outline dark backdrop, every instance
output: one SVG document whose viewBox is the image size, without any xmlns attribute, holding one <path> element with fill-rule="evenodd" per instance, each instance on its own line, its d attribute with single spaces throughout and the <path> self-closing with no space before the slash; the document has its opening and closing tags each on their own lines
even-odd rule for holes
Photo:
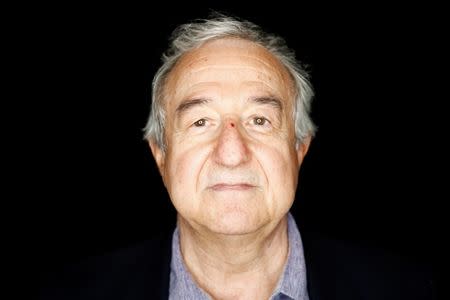
<svg viewBox="0 0 450 300">
<path fill-rule="evenodd" d="M 24 135 L 27 141 L 26 152 L 30 162 L 28 177 L 32 180 L 23 190 L 32 191 L 33 249 L 37 247 L 40 267 L 45 270 L 61 264 L 135 243 L 170 227 L 176 218 L 142 133 L 149 111 L 152 76 L 160 64 L 160 54 L 165 49 L 168 36 L 178 23 L 206 15 L 210 6 L 256 22 L 267 30 L 284 36 L 302 61 L 309 66 L 316 95 L 313 106 L 313 117 L 319 128 L 301 171 L 297 198 L 293 210 L 301 227 L 342 239 L 368 244 L 407 256 L 436 261 L 440 254 L 443 214 L 438 207 L 445 198 L 439 191 L 445 177 L 441 141 L 446 135 L 437 132 L 444 127 L 443 112 L 440 107 L 444 97 L 435 90 L 439 84 L 441 20 L 436 11 L 417 6 L 394 8 L 389 6 L 355 7 L 311 7 L 302 3 L 288 6 L 279 2 L 279 7 L 260 4 L 253 7 L 224 5 L 186 6 L 180 9 L 176 4 L 167 4 L 160 8 L 127 5 L 40 7 L 42 11 L 28 27 L 29 35 L 27 56 L 30 61 L 23 84 L 33 90 L 26 98 L 32 117 Z"/>
</svg>

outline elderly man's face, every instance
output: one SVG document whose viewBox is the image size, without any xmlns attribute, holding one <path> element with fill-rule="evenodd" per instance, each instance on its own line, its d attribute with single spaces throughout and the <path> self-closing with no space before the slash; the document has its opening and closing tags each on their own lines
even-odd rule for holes
<svg viewBox="0 0 450 300">
<path fill-rule="evenodd" d="M 285 69 L 267 50 L 253 43 L 237 39 L 223 39 L 210 42 L 183 57 L 170 74 L 165 95 L 167 151 L 164 155 L 156 145 L 150 144 L 171 199 L 180 216 L 192 226 L 224 234 L 242 234 L 254 232 L 267 225 L 277 223 L 289 210 L 294 200 L 299 167 L 308 147 L 307 143 L 296 149 L 293 118 L 293 96 L 292 81 Z"/>
</svg>

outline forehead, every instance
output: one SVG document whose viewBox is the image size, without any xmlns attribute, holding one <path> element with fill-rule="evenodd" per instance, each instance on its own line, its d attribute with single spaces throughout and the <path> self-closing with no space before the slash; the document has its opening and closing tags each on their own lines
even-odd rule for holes
<svg viewBox="0 0 450 300">
<path fill-rule="evenodd" d="M 234 91 L 238 92 L 244 89 L 251 90 L 264 91 L 287 101 L 293 95 L 293 82 L 288 72 L 278 59 L 263 47 L 255 43 L 245 40 L 234 38 L 225 38 L 208 42 L 198 48 L 185 54 L 176 65 L 169 75 L 166 87 L 166 99 L 170 99 L 169 106 L 178 100 L 188 97 L 193 93 L 209 88 Z"/>
</svg>

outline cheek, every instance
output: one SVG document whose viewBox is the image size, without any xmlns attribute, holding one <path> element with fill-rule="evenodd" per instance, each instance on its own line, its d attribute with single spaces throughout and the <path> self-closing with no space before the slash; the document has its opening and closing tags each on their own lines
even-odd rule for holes
<svg viewBox="0 0 450 300">
<path fill-rule="evenodd" d="M 260 158 L 260 162 L 266 173 L 268 181 L 284 181 L 290 179 L 295 179 L 297 172 L 296 162 L 297 160 L 294 151 L 290 151 L 286 145 L 285 147 L 269 148 L 262 151 L 259 156 Z"/>
<path fill-rule="evenodd" d="M 258 160 L 265 174 L 269 201 L 274 208 L 283 207 L 290 206 L 291 202 L 294 200 L 298 176 L 297 159 L 295 155 L 295 151 L 291 151 L 287 145 L 282 147 L 269 147 L 259 151 Z"/>
<path fill-rule="evenodd" d="M 195 194 L 198 187 L 198 180 L 207 155 L 206 151 L 193 148 L 182 151 L 178 151 L 170 154 L 170 158 L 167 165 L 168 176 L 169 183 L 167 187 L 173 202 L 184 203 L 188 202 L 192 203 L 195 199 Z"/>
</svg>

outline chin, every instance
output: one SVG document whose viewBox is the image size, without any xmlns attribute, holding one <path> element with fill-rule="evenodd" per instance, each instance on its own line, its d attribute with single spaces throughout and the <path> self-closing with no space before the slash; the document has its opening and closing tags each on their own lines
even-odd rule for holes
<svg viewBox="0 0 450 300">
<path fill-rule="evenodd" d="M 231 235 L 242 235 L 252 233 L 256 231 L 264 225 L 261 218 L 254 212 L 232 211 L 222 211 L 211 215 L 206 221 L 204 225 L 211 231 L 218 234 Z"/>
</svg>

